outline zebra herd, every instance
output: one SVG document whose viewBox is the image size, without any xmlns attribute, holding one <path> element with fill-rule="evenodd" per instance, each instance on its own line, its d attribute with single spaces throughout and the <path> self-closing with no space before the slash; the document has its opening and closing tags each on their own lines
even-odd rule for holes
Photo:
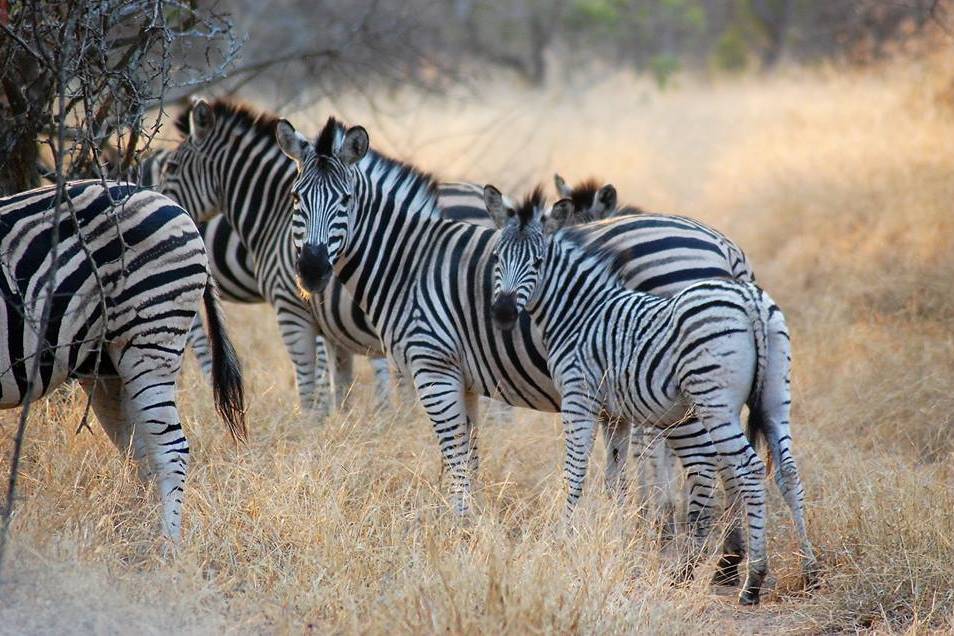
<svg viewBox="0 0 954 636">
<path fill-rule="evenodd" d="M 23 403 L 31 351 L 36 350 L 38 315 L 50 313 L 36 398 L 72 376 L 89 392 L 96 416 L 119 449 L 131 452 L 156 478 L 164 508 L 164 534 L 177 541 L 188 448 L 175 411 L 175 381 L 188 339 L 213 382 L 218 407 L 235 436 L 245 436 L 240 371 L 221 323 L 214 288 L 234 302 L 268 302 L 275 310 L 283 343 L 292 361 L 302 409 L 318 414 L 342 405 L 352 384 L 353 355 L 375 358 L 378 395 L 388 400 L 388 366 L 409 380 L 433 425 L 450 483 L 453 510 L 466 516 L 472 504 L 472 480 L 478 468 L 477 419 L 479 397 L 563 415 L 567 521 L 581 493 L 597 427 L 606 441 L 608 487 L 622 495 L 624 464 L 658 437 L 661 449 L 678 457 L 685 472 L 687 519 L 696 554 L 711 531 L 717 476 L 725 489 L 730 522 L 716 579 L 734 585 L 747 548 L 748 567 L 739 602 L 757 604 L 767 568 L 765 475 L 771 470 L 795 521 L 807 584 L 814 579 L 815 561 L 805 525 L 803 490 L 791 450 L 788 331 L 781 311 L 757 285 L 744 253 L 723 234 L 689 218 L 651 214 L 619 205 L 614 187 L 591 181 L 572 189 L 557 175 L 558 202 L 550 208 L 538 188 L 517 205 L 492 186 L 439 182 L 413 166 L 372 151 L 367 130 L 329 119 L 314 142 L 299 134 L 289 122 L 230 101 L 198 99 L 176 119 L 180 143 L 144 161 L 142 182 L 163 193 L 98 180 L 69 184 L 70 213 L 53 224 L 55 188 L 34 190 L 0 200 L 0 250 L 3 340 L 0 349 L 0 407 Z M 198 297 L 205 297 L 208 337 L 198 316 Z M 748 427 L 740 421 L 743 404 L 749 407 Z M 766 463 L 756 453 L 758 442 L 766 446 Z M 53 259 L 59 268 L 51 284 Z"/>
</svg>

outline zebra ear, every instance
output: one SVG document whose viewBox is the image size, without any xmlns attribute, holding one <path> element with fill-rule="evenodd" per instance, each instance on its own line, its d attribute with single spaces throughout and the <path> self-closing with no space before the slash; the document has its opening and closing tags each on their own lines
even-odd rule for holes
<svg viewBox="0 0 954 636">
<path fill-rule="evenodd" d="M 366 154 L 369 148 L 369 137 L 366 129 L 360 126 L 354 126 L 347 131 L 340 147 L 336 154 L 339 160 L 348 165 L 354 164 L 362 159 Z"/>
<path fill-rule="evenodd" d="M 617 193 L 615 187 L 611 184 L 607 184 L 598 190 L 595 196 L 594 205 L 595 210 L 604 215 L 615 209 L 617 205 Z"/>
<path fill-rule="evenodd" d="M 197 141 L 201 141 L 205 139 L 211 131 L 215 123 L 215 116 L 213 110 L 207 101 L 201 98 L 197 98 L 193 103 L 190 113 L 190 132 Z"/>
<path fill-rule="evenodd" d="M 286 155 L 294 160 L 301 165 L 309 152 L 311 151 L 311 147 L 308 141 L 304 136 L 297 132 L 291 123 L 284 119 L 280 119 L 276 126 L 276 139 L 281 149 Z"/>
<path fill-rule="evenodd" d="M 498 228 L 503 228 L 513 213 L 513 210 L 505 204 L 503 196 L 499 190 L 492 185 L 487 184 L 484 189 L 484 201 L 488 212 Z"/>
<path fill-rule="evenodd" d="M 573 203 L 570 199 L 564 198 L 554 204 L 549 215 L 544 218 L 544 229 L 545 233 L 553 233 L 565 225 L 572 216 L 574 209 Z"/>
<path fill-rule="evenodd" d="M 572 194 L 572 190 L 565 181 L 559 174 L 555 174 L 554 177 L 555 186 L 558 194 L 560 197 L 569 198 Z"/>
</svg>

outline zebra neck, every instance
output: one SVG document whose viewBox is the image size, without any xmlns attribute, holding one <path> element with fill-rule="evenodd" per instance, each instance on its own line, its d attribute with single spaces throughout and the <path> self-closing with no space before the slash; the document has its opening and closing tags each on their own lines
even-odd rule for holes
<svg viewBox="0 0 954 636">
<path fill-rule="evenodd" d="M 389 164 L 389 160 L 375 156 L 361 166 L 355 189 L 355 208 L 348 240 L 335 264 L 336 276 L 368 315 L 378 332 L 383 335 L 398 322 L 409 317 L 410 287 L 421 279 L 423 269 L 431 258 L 436 245 L 461 225 L 440 218 L 436 194 L 429 179 L 401 164 Z"/>
<path fill-rule="evenodd" d="M 291 245 L 291 221 L 293 212 L 290 193 L 296 174 L 295 162 L 282 153 L 275 139 L 258 138 L 246 144 L 239 137 L 225 158 L 220 177 L 223 189 L 223 213 L 244 244 L 253 254 L 260 255 L 274 250 L 285 243 Z"/>
<path fill-rule="evenodd" d="M 527 304 L 527 311 L 541 330 L 547 349 L 552 353 L 568 342 L 575 341 L 587 319 L 602 308 L 609 299 L 632 292 L 626 290 L 604 261 L 597 255 L 588 252 L 557 234 L 550 240 L 540 274 L 540 290 L 532 302 Z"/>
</svg>

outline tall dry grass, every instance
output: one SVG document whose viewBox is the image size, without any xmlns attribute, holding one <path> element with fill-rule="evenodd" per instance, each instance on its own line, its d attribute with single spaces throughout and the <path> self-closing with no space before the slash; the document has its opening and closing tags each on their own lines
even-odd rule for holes
<svg viewBox="0 0 954 636">
<path fill-rule="evenodd" d="M 616 507 L 600 490 L 597 460 L 574 534 L 559 532 L 561 439 L 559 423 L 550 415 L 521 412 L 515 423 L 483 425 L 479 512 L 464 526 L 451 519 L 441 494 L 439 455 L 427 422 L 415 409 L 371 413 L 362 399 L 354 412 L 325 423 L 309 421 L 296 412 L 291 370 L 266 307 L 231 309 L 231 329 L 247 367 L 252 442 L 235 450 L 214 417 L 209 392 L 191 364 L 181 383 L 181 405 L 193 449 L 183 546 L 172 557 L 157 540 L 158 508 L 98 430 L 75 435 L 82 395 L 66 390 L 39 406 L 31 425 L 13 534 L 14 551 L 0 588 L 0 631 L 285 632 L 729 632 L 954 629 L 954 434 L 951 429 L 954 346 L 954 215 L 954 109 L 940 97 L 954 69 L 941 59 L 857 75 L 825 70 L 719 83 L 689 83 L 663 94 L 624 76 L 609 76 L 601 83 L 531 93 L 498 86 L 441 100 L 408 94 L 381 96 L 377 110 L 346 99 L 333 104 L 347 119 L 367 125 L 373 143 L 446 177 L 490 181 L 516 194 L 558 169 L 571 180 L 595 174 L 615 183 L 624 201 L 655 210 L 690 214 L 721 228 L 746 248 L 761 282 L 785 308 L 794 337 L 794 438 L 808 493 L 810 530 L 823 564 L 823 586 L 811 597 L 799 593 L 796 548 L 781 501 L 773 495 L 770 554 L 774 586 L 758 609 L 740 610 L 730 594 L 706 586 L 711 561 L 687 589 L 669 585 L 675 549 L 661 548 L 637 509 Z M 333 105 L 321 103 L 291 117 L 302 129 L 315 130 Z M 13 415 L 1 414 L 4 461 L 9 454 Z"/>
</svg>

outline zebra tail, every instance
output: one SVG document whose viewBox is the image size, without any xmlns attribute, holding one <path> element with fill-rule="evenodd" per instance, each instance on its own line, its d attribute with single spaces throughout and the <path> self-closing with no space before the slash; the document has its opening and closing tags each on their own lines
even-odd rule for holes
<svg viewBox="0 0 954 636">
<path fill-rule="evenodd" d="M 209 342 L 211 346 L 212 364 L 212 386 L 216 410 L 224 420 L 233 438 L 243 442 L 247 441 L 247 431 L 245 417 L 244 392 L 241 365 L 227 333 L 221 311 L 217 289 L 210 274 L 203 297 L 207 317 Z"/>
<path fill-rule="evenodd" d="M 768 311 L 764 295 L 758 287 L 751 283 L 743 283 L 747 312 L 752 322 L 756 355 L 756 364 L 755 377 L 748 401 L 749 413 L 746 429 L 746 436 L 755 451 L 759 451 L 760 444 L 764 442 L 768 446 L 768 433 L 761 402 L 766 373 L 769 361 L 768 350 Z M 766 477 L 772 474 L 774 454 L 770 448 L 765 460 Z"/>
</svg>

